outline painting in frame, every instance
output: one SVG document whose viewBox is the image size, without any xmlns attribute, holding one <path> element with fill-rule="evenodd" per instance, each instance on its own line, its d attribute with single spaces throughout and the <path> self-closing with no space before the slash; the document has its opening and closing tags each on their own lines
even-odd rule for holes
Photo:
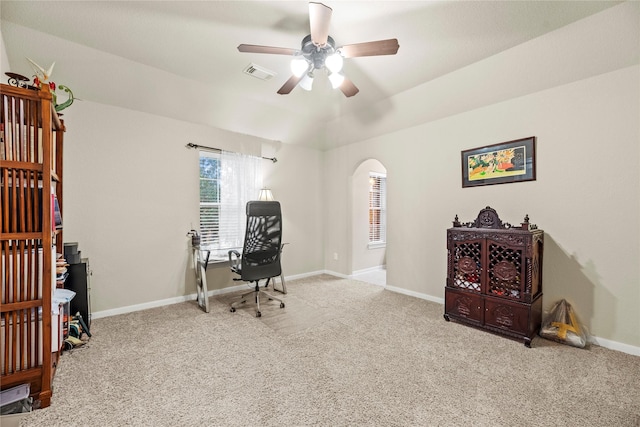
<svg viewBox="0 0 640 427">
<path fill-rule="evenodd" d="M 462 151 L 461 155 L 462 165 L 462 188 L 498 184 L 531 181 L 536 179 L 535 149 L 536 137 L 528 137 L 520 139 Z"/>
</svg>

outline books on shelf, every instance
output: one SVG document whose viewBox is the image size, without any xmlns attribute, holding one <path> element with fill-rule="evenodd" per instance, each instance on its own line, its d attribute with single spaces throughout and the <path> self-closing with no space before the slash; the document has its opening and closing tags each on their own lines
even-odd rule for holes
<svg viewBox="0 0 640 427">
<path fill-rule="evenodd" d="M 55 193 L 52 193 L 52 226 L 53 230 L 60 229 L 62 228 L 62 217 L 59 204 L 57 197 Z"/>
<path fill-rule="evenodd" d="M 2 205 L 9 204 L 8 215 L 8 220 L 9 228 L 6 232 L 23 232 L 27 230 L 40 231 L 42 226 L 42 210 L 38 207 L 42 206 L 43 196 L 43 192 L 42 183 L 35 181 L 28 185 L 24 184 L 17 186 L 12 185 L 13 181 L 10 178 L 7 182 L 8 186 L 8 190 L 5 201 L 4 194 L 0 194 Z M 52 231 L 62 229 L 62 215 L 59 201 L 55 192 L 55 188 L 52 185 L 51 192 L 51 223 Z"/>
</svg>

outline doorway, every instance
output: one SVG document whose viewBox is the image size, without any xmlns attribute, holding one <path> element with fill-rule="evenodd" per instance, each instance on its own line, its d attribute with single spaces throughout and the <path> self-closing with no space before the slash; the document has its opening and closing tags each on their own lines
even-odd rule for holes
<svg viewBox="0 0 640 427">
<path fill-rule="evenodd" d="M 352 175 L 351 202 L 351 276 L 355 279 L 382 286 L 386 286 L 386 203 L 387 196 L 386 187 L 387 171 L 383 164 L 377 159 L 367 159 L 359 164 Z"/>
</svg>

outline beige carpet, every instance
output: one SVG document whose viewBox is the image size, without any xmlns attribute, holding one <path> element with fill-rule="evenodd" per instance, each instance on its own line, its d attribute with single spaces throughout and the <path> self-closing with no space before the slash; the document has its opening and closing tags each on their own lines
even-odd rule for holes
<svg viewBox="0 0 640 427">
<path fill-rule="evenodd" d="M 355 426 L 640 426 L 640 358 L 594 346 L 588 349 L 579 349 L 536 338 L 530 350 L 520 342 L 443 320 L 441 305 L 384 290 L 379 286 L 327 276 L 318 276 L 288 283 L 284 310 L 275 302 L 263 304 L 262 318 L 256 318 L 251 304 L 231 314 L 227 305 L 230 295 L 211 299 L 211 313 L 201 312 L 195 301 L 97 320 L 92 323 L 93 337 L 88 345 L 63 355 L 54 383 L 52 406 L 29 413 L 22 426 Z"/>
</svg>

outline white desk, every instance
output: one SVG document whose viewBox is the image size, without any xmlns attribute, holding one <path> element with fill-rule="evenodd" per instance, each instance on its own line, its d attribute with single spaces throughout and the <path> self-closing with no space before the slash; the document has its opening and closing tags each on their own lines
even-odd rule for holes
<svg viewBox="0 0 640 427">
<path fill-rule="evenodd" d="M 209 313 L 208 289 L 207 285 L 206 272 L 208 265 L 215 264 L 229 264 L 228 256 L 224 258 L 219 251 L 214 252 L 206 247 L 192 246 L 192 257 L 196 279 L 197 299 L 198 305 L 207 313 Z M 273 278 L 273 290 L 286 294 L 287 292 L 283 274 L 280 274 L 280 279 L 282 290 L 276 289 L 275 281 L 275 277 L 268 280 L 266 287 L 270 282 Z M 238 252 L 241 252 L 242 248 L 237 248 Z M 282 247 L 286 244 L 285 242 Z"/>
<path fill-rule="evenodd" d="M 208 265 L 210 252 L 209 250 L 201 250 L 199 246 L 192 246 L 192 256 L 196 278 L 197 298 L 198 305 L 207 313 L 209 313 L 209 309 L 208 292 L 206 276 L 206 269 Z"/>
</svg>

